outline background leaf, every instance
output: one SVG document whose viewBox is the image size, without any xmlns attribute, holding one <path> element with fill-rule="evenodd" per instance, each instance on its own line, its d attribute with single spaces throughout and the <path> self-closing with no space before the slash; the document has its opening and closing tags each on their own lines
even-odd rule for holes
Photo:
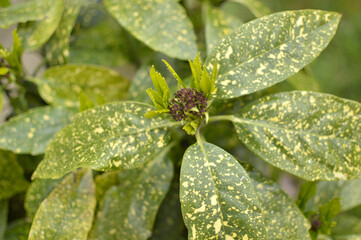
<svg viewBox="0 0 361 240">
<path fill-rule="evenodd" d="M 186 60 L 194 58 L 198 52 L 195 40 L 195 36 L 192 25 L 183 8 L 177 1 L 170 1 L 162 0 L 158 1 L 154 0 L 126 0 L 105 0 L 104 3 L 111 15 L 126 29 L 138 39 L 156 51 L 159 51 L 167 55 L 172 57 Z"/>
<path fill-rule="evenodd" d="M 12 151 L 18 153 L 29 153 L 35 155 L 44 153 L 45 149 L 56 133 L 66 126 L 71 120 L 75 112 L 74 110 L 61 107 L 45 106 L 32 109 L 11 119 L 0 126 L 0 148 Z"/>
<path fill-rule="evenodd" d="M 206 239 L 217 238 L 230 240 L 235 239 L 259 239 L 267 235 L 265 226 L 263 220 L 261 207 L 251 181 L 247 174 L 240 164 L 229 154 L 220 148 L 208 143 L 199 143 L 190 146 L 184 154 L 181 171 L 180 184 L 180 197 L 184 221 L 188 230 L 188 239 Z"/>
<path fill-rule="evenodd" d="M 86 65 L 74 65 L 70 64 L 68 65 L 58 66 L 47 69 L 41 78 L 37 78 L 33 80 L 38 86 L 40 94 L 48 103 L 70 107 L 79 107 L 79 96 L 80 92 L 84 92 L 93 102 L 96 102 L 97 95 L 99 94 L 105 97 L 107 101 L 112 101 L 124 99 L 127 95 L 126 91 L 128 90 L 129 81 L 122 77 L 116 72 L 112 70 L 98 66 Z"/>
<path fill-rule="evenodd" d="M 85 167 L 100 170 L 107 170 L 121 168 L 131 168 L 138 167 L 150 158 L 152 154 L 156 154 L 160 149 L 166 145 L 170 138 L 166 128 L 172 126 L 176 123 L 166 121 L 163 116 L 149 119 L 144 117 L 145 113 L 153 109 L 148 105 L 135 102 L 117 102 L 103 105 L 80 113 L 75 116 L 71 124 L 58 133 L 47 149 L 44 159 L 38 166 L 32 178 L 58 178 L 71 171 L 79 167 Z"/>
<path fill-rule="evenodd" d="M 63 239 L 87 239 L 88 232 L 91 228 L 94 210 L 96 203 L 94 192 L 95 190 L 91 170 L 84 171 L 79 171 L 68 175 L 64 179 L 41 204 L 34 218 L 29 235 L 29 240 L 36 239 L 52 239 L 56 238 Z"/>
<path fill-rule="evenodd" d="M 23 170 L 16 160 L 16 155 L 10 152 L 0 151 L 0 200 L 9 198 L 18 193 L 25 191 L 28 185 L 27 181 L 23 175 Z"/>
<path fill-rule="evenodd" d="M 4 238 L 4 234 L 7 226 L 8 214 L 8 201 L 7 199 L 4 199 L 0 200 L 0 240 L 3 240 Z"/>
<path fill-rule="evenodd" d="M 334 36 L 340 17 L 338 13 L 315 10 L 302 10 L 298 11 L 289 11 L 278 13 L 261 18 L 242 25 L 242 26 L 230 34 L 215 47 L 206 60 L 207 69 L 212 69 L 212 63 L 216 60 L 220 67 L 216 84 L 218 89 L 217 94 L 217 98 L 231 98 L 251 93 L 266 88 L 284 80 L 297 72 L 320 54 Z"/>
<path fill-rule="evenodd" d="M 157 211 L 169 188 L 173 173 L 173 168 L 172 163 L 166 155 L 168 151 L 164 151 L 152 159 L 142 167 L 130 170 L 121 171 L 118 175 L 119 185 L 113 186 L 107 191 L 101 203 L 94 228 L 94 233 L 91 234 L 91 239 L 104 239 L 145 240 L 150 237 Z"/>
<path fill-rule="evenodd" d="M 262 1 L 258 0 L 232 0 L 232 1 L 240 3 L 247 7 L 254 15 L 258 18 L 271 14 L 271 11 Z"/>
<path fill-rule="evenodd" d="M 248 148 L 270 164 L 295 175 L 308 180 L 333 180 L 355 178 L 360 174 L 361 150 L 361 105 L 356 102 L 326 94 L 297 91 L 274 94 L 264 97 L 243 108 L 235 118 L 234 122 L 238 136 Z"/>
<path fill-rule="evenodd" d="M 29 230 L 30 232 L 31 223 L 28 222 L 24 219 L 19 219 L 10 223 L 7 228 L 5 234 L 5 240 L 28 240 Z"/>
<path fill-rule="evenodd" d="M 309 222 L 295 204 L 293 200 L 284 192 L 280 186 L 270 180 L 268 180 L 259 173 L 254 171 L 248 173 L 253 182 L 257 195 L 261 204 L 262 212 L 265 224 L 267 227 L 268 239 L 311 239 L 308 233 L 310 226 Z"/>
</svg>

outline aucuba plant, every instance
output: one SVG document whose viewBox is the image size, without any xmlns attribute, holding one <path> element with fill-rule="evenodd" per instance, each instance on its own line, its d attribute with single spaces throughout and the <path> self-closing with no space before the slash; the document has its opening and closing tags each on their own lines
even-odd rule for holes
<svg viewBox="0 0 361 240">
<path fill-rule="evenodd" d="M 7 1 L 0 1 L 0 27 L 4 28 L 16 23 L 13 47 L 0 47 L 1 103 L 5 120 L 0 127 L 0 239 L 55 239 L 190 240 L 313 239 L 361 239 L 361 103 L 319 92 L 313 83 L 312 70 L 307 65 L 323 51 L 333 38 L 341 17 L 339 13 L 317 10 L 301 10 L 273 13 L 259 0 L 210 1 L 120 0 L 86 1 L 34 0 L 12 5 Z M 31 72 L 22 60 L 22 52 L 35 50 L 43 61 Z M 231 13 L 235 6 L 244 7 L 256 17 L 251 22 Z"/>
</svg>

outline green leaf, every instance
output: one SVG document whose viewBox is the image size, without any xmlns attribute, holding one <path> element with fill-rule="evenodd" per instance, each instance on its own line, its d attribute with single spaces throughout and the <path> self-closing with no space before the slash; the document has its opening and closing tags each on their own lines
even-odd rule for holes
<svg viewBox="0 0 361 240">
<path fill-rule="evenodd" d="M 298 198 L 296 202 L 299 207 L 302 211 L 305 210 L 306 203 L 316 194 L 316 183 L 314 182 L 305 182 L 301 187 Z"/>
<path fill-rule="evenodd" d="M 4 75 L 8 73 L 10 69 L 6 67 L 0 67 L 0 75 Z"/>
<path fill-rule="evenodd" d="M 148 112 L 144 115 L 146 116 L 144 117 L 151 118 L 163 113 L 167 113 L 171 111 L 168 109 L 159 109 L 161 110 L 156 110 Z"/>
<path fill-rule="evenodd" d="M 40 20 L 43 19 L 48 9 L 49 2 L 46 0 L 34 0 L 30 1 L 26 1 L 21 3 L 15 4 L 5 8 L 2 8 L 0 12 L 0 28 L 6 28 L 13 24 L 21 22 Z"/>
<path fill-rule="evenodd" d="M 264 220 L 268 233 L 268 239 L 310 239 L 308 232 L 310 226 L 309 222 L 287 194 L 283 191 L 281 187 L 272 181 L 265 178 L 258 172 L 248 172 L 250 177 L 251 178 L 261 205 Z"/>
<path fill-rule="evenodd" d="M 201 78 L 199 82 L 199 85 L 201 90 L 208 99 L 212 92 L 212 81 L 204 65 Z M 213 87 L 214 89 L 214 86 Z"/>
<path fill-rule="evenodd" d="M 192 72 L 192 75 L 191 88 L 195 88 L 197 91 L 201 91 L 200 89 L 199 82 L 201 78 L 202 74 L 202 65 L 200 61 L 200 53 L 199 53 L 196 58 L 192 61 L 189 60 L 189 64 Z"/>
<path fill-rule="evenodd" d="M 147 89 L 146 91 L 149 97 L 152 101 L 155 107 L 159 110 L 160 110 L 164 108 L 163 103 L 163 99 L 159 94 L 159 93 L 154 90 L 150 88 L 151 89 Z"/>
<path fill-rule="evenodd" d="M 198 143 L 189 147 L 184 154 L 181 171 L 180 184 L 180 197 L 184 221 L 188 230 L 188 239 L 260 239 L 267 235 L 265 226 L 263 222 L 261 207 L 253 187 L 252 182 L 245 171 L 237 161 L 228 153 L 214 145 L 207 143 Z"/>
<path fill-rule="evenodd" d="M 318 80 L 314 77 L 310 68 L 306 67 L 306 68 L 300 71 L 296 74 L 287 79 L 288 83 L 290 83 L 295 90 L 311 91 L 315 91 L 317 92 L 321 91 L 321 87 L 318 82 Z"/>
<path fill-rule="evenodd" d="M 271 10 L 259 0 L 232 0 L 233 2 L 237 2 L 242 4 L 245 6 L 258 18 L 271 14 Z"/>
<path fill-rule="evenodd" d="M 8 201 L 7 199 L 4 199 L 0 200 L 0 240 L 3 240 L 4 238 L 4 234 L 7 226 L 8 216 Z"/>
<path fill-rule="evenodd" d="M 0 89 L 0 113 L 1 113 L 3 108 L 4 102 L 4 93 L 2 89 Z"/>
<path fill-rule="evenodd" d="M 4 8 L 10 6 L 11 4 L 9 0 L 0 0 L 0 7 Z"/>
<path fill-rule="evenodd" d="M 54 135 L 68 124 L 75 113 L 74 110 L 61 107 L 46 106 L 44 107 L 39 107 L 28 111 L 12 118 L 0 126 L 0 148 L 23 154 L 28 153 L 35 155 L 44 153 L 45 149 L 52 139 Z"/>
<path fill-rule="evenodd" d="M 54 179 L 35 179 L 30 185 L 26 193 L 25 198 L 24 206 L 26 211 L 27 217 L 32 220 L 34 217 L 40 205 L 44 199 L 48 197 L 48 196 L 52 191 L 58 184 L 62 179 L 52 180 Z"/>
<path fill-rule="evenodd" d="M 45 46 L 46 58 L 50 65 L 60 65 L 68 63 L 69 51 L 69 38 L 70 36 L 81 6 L 83 4 L 83 0 L 64 0 L 64 10 L 62 16 L 57 28 L 54 33 Z"/>
<path fill-rule="evenodd" d="M 24 172 L 20 165 L 18 164 L 16 159 L 16 155 L 10 152 L 0 151 L 0 200 L 9 198 L 18 193 L 25 191 L 28 185 L 28 181 L 24 178 L 23 173 Z"/>
<path fill-rule="evenodd" d="M 91 235 L 94 239 L 123 239 L 146 240 L 151 236 L 154 223 L 158 209 L 169 188 L 173 173 L 173 168 L 172 163 L 166 155 L 168 150 L 163 151 L 152 159 L 142 167 L 130 170 L 126 170 L 119 173 L 118 177 L 120 184 L 112 187 L 107 191 L 102 202 L 101 202 L 94 229 Z"/>
<path fill-rule="evenodd" d="M 147 64 L 145 64 L 140 67 L 136 73 L 135 77 L 132 79 L 129 90 L 130 99 L 136 101 L 142 102 L 150 104 L 152 103 L 152 101 L 148 95 L 146 94 L 146 90 L 153 87 L 153 85 L 149 74 L 151 66 Z"/>
<path fill-rule="evenodd" d="M 9 224 L 7 230 L 6 228 L 5 236 L 4 240 L 28 240 L 29 230 L 30 232 L 31 223 L 28 222 L 24 219 L 17 219 Z"/>
<path fill-rule="evenodd" d="M 120 183 L 119 180 L 119 175 L 123 170 L 118 170 L 114 171 L 106 172 L 96 176 L 95 180 L 96 190 L 96 198 L 98 202 L 101 200 L 102 200 L 106 193 L 112 186 L 121 184 Z"/>
<path fill-rule="evenodd" d="M 80 112 L 93 108 L 95 106 L 93 102 L 88 98 L 88 96 L 81 91 L 79 94 L 79 100 L 80 106 L 79 108 Z"/>
<path fill-rule="evenodd" d="M 271 86 L 284 80 L 298 71 L 318 56 L 331 40 L 335 33 L 340 17 L 338 13 L 315 10 L 302 10 L 298 11 L 289 11 L 278 13 L 261 18 L 242 25 L 235 31 L 230 34 L 217 45 L 206 59 L 207 70 L 212 69 L 212 64 L 215 59 L 220 66 L 219 71 L 219 76 L 216 82 L 218 98 L 232 98 L 248 94 Z"/>
<path fill-rule="evenodd" d="M 96 202 L 94 185 L 91 170 L 84 170 L 69 174 L 50 194 L 41 204 L 34 218 L 29 235 L 29 240 L 37 239 L 86 239 L 91 226 Z"/>
<path fill-rule="evenodd" d="M 319 207 L 320 215 L 320 219 L 322 223 L 320 230 L 320 232 L 325 234 L 329 234 L 331 233 L 331 229 L 335 224 L 336 223 L 332 221 L 341 210 L 341 207 L 340 198 L 334 198 L 328 203 Z"/>
<path fill-rule="evenodd" d="M 165 60 L 164 59 L 162 60 L 167 67 L 167 68 L 169 71 L 177 81 L 178 83 L 178 88 L 186 88 L 186 87 L 182 80 L 181 79 L 170 64 Z"/>
<path fill-rule="evenodd" d="M 274 94 L 264 97 L 243 108 L 233 119 L 238 136 L 249 149 L 272 165 L 309 181 L 318 180 L 334 180 L 355 178 L 360 174 L 361 152 L 361 105 L 356 102 L 326 94 L 298 91 Z"/>
<path fill-rule="evenodd" d="M 158 93 L 161 98 L 161 102 L 157 103 L 160 104 L 165 108 L 169 107 L 168 106 L 168 100 L 170 96 L 170 90 L 168 85 L 166 81 L 163 76 L 159 73 L 155 71 L 154 67 L 153 65 L 150 72 L 150 76 L 152 80 L 152 81 L 157 93 Z"/>
<path fill-rule="evenodd" d="M 99 94 L 105 96 L 107 102 L 119 100 L 126 98 L 129 81 L 122 77 L 116 72 L 112 70 L 98 66 L 88 65 L 74 65 L 70 64 L 66 65 L 53 67 L 47 69 L 41 78 L 34 78 L 33 81 L 38 85 L 40 94 L 48 103 L 70 107 L 79 107 L 79 96 L 80 92 L 84 92 L 93 102 L 96 102 L 97 96 Z"/>
<path fill-rule="evenodd" d="M 58 133 L 47 149 L 44 159 L 38 166 L 32 178 L 58 178 L 79 167 L 91 168 L 97 170 L 106 170 L 122 168 L 134 168 L 140 166 L 167 144 L 170 137 L 166 128 L 179 124 L 167 121 L 164 117 L 145 118 L 144 114 L 149 111 L 155 109 L 148 105 L 135 102 L 118 102 L 103 105 L 80 113 L 75 116 L 71 124 Z"/>
<path fill-rule="evenodd" d="M 155 51 L 159 51 L 171 57 L 187 60 L 195 57 L 198 51 L 196 44 L 196 40 L 192 25 L 186 14 L 185 10 L 177 1 L 157 0 L 130 0 L 126 1 L 122 0 L 105 0 L 104 3 L 111 15 L 126 29 L 138 39 L 143 42 Z"/>
</svg>

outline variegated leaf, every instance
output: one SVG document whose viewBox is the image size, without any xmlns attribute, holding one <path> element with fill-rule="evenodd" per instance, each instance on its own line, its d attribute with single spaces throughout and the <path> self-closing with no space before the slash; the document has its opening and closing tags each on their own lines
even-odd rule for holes
<svg viewBox="0 0 361 240">
<path fill-rule="evenodd" d="M 217 87 L 217 98 L 232 98 L 251 93 L 266 88 L 284 80 L 297 72 L 319 55 L 322 50 L 328 45 L 335 33 L 340 17 L 338 13 L 315 10 L 302 10 L 298 11 L 289 11 L 278 13 L 261 18 L 242 25 L 242 26 L 230 34 L 217 45 L 206 59 L 207 68 L 210 70 L 215 59 L 220 67 L 216 83 Z"/>
<path fill-rule="evenodd" d="M 33 22 L 28 22 L 24 24 L 20 24 L 18 27 L 18 32 L 20 40 L 21 38 L 23 48 L 28 51 L 37 49 L 45 43 L 49 39 L 56 29 L 60 21 L 63 12 L 64 4 L 64 0 L 47 0 L 49 5 L 48 10 L 45 15 L 43 19 Z"/>
<path fill-rule="evenodd" d="M 269 163 L 290 173 L 308 180 L 332 180 L 356 178 L 361 172 L 361 105 L 356 102 L 321 93 L 295 91 L 276 94 L 264 97 L 243 108 L 233 119 L 238 136 L 248 148 Z"/>
<path fill-rule="evenodd" d="M 45 106 L 32 109 L 11 119 L 0 126 L 0 148 L 23 154 L 28 153 L 35 155 L 44 153 L 45 149 L 56 133 L 66 126 L 71 120 L 76 110 L 61 107 Z"/>
<path fill-rule="evenodd" d="M 180 197 L 183 217 L 188 230 L 188 239 L 224 239 L 228 240 L 239 239 L 261 239 L 267 236 L 266 229 L 263 221 L 261 207 L 251 181 L 246 172 L 238 162 L 228 153 L 216 146 L 208 143 L 198 143 L 189 147 L 184 155 L 182 164 L 180 182 Z"/>
<path fill-rule="evenodd" d="M 126 29 L 138 39 L 156 51 L 159 51 L 171 57 L 188 60 L 194 58 L 198 52 L 195 39 L 196 40 L 192 25 L 184 9 L 177 1 L 159 0 L 105 0 L 104 3 L 111 15 Z"/>
<path fill-rule="evenodd" d="M 150 106 L 145 104 L 134 102 L 117 102 L 103 105 L 80 113 L 75 116 L 71 124 L 66 127 L 57 134 L 46 150 L 44 159 L 38 166 L 32 178 L 58 178 L 71 171 L 79 167 L 84 167 L 99 170 L 106 170 L 122 168 L 133 168 L 138 167 L 155 154 L 168 143 L 170 137 L 166 128 L 179 124 L 178 122 L 170 122 L 162 116 L 149 119 L 144 117 L 144 113 L 155 109 Z"/>
<path fill-rule="evenodd" d="M 27 181 L 24 177 L 24 171 L 18 163 L 16 157 L 16 155 L 10 152 L 0 151 L 0 200 L 9 198 L 18 193 L 25 191 L 28 185 Z"/>
<path fill-rule="evenodd" d="M 86 240 L 87 236 L 92 224 L 94 211 L 96 204 L 94 184 L 91 170 L 82 170 L 70 174 L 64 178 L 64 179 L 50 194 L 41 204 L 34 218 L 29 235 L 29 240 L 65 239 L 71 239 Z"/>
<path fill-rule="evenodd" d="M 116 72 L 112 70 L 98 66 L 88 65 L 76 65 L 71 64 L 67 65 L 52 67 L 47 69 L 41 78 L 34 78 L 33 81 L 38 85 L 40 94 L 48 103 L 70 107 L 79 107 L 79 95 L 81 91 L 86 94 L 91 100 L 95 102 L 98 95 L 104 96 L 107 102 L 114 101 L 126 98 L 129 81 L 121 76 Z"/>
<path fill-rule="evenodd" d="M 50 65 L 59 65 L 68 63 L 69 51 L 69 38 L 70 36 L 81 6 L 84 0 L 64 0 L 64 10 L 62 15 L 61 20 L 56 30 L 53 35 L 45 46 L 46 58 Z"/>
<path fill-rule="evenodd" d="M 98 213 L 94 229 L 90 236 L 91 239 L 107 239 L 146 240 L 151 236 L 154 223 L 158 209 L 168 190 L 173 174 L 173 164 L 167 156 L 168 150 L 166 149 L 156 156 L 143 166 L 139 168 L 123 171 L 118 174 L 117 179 L 120 184 L 110 187 L 106 193 L 103 200 L 100 205 L 100 210 Z"/>
<path fill-rule="evenodd" d="M 308 232 L 310 225 L 309 221 L 305 218 L 303 214 L 295 204 L 291 197 L 284 192 L 278 185 L 270 180 L 268 180 L 259 173 L 254 171 L 248 173 L 253 182 L 257 195 L 261 204 L 262 212 L 267 230 L 269 240 L 284 239 L 311 239 Z"/>
</svg>

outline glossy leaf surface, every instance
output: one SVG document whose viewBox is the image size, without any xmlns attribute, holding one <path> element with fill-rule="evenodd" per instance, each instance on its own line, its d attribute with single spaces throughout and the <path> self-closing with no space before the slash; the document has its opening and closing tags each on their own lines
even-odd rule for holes
<svg viewBox="0 0 361 240">
<path fill-rule="evenodd" d="M 186 14 L 185 10 L 177 1 L 159 0 L 105 0 L 104 3 L 111 15 L 126 29 L 138 39 L 156 51 L 159 51 L 171 57 L 187 60 L 195 57 L 198 51 L 195 40 L 195 36 L 192 25 Z"/>
<path fill-rule="evenodd" d="M 219 76 L 216 84 L 218 89 L 217 94 L 217 98 L 231 98 L 251 93 L 266 88 L 284 80 L 297 72 L 319 55 L 322 50 L 328 45 L 335 33 L 340 17 L 338 13 L 315 10 L 301 10 L 299 11 L 291 11 L 281 12 L 258 19 L 245 24 L 230 34 L 217 45 L 206 59 L 207 68 L 210 70 L 215 59 L 219 65 Z"/>
<path fill-rule="evenodd" d="M 76 111 L 61 107 L 45 106 L 32 109 L 13 118 L 1 125 L 0 126 L 0 148 L 23 154 L 28 153 L 35 155 L 44 153 L 45 149 L 56 133 L 66 126 L 71 120 Z"/>
<path fill-rule="evenodd" d="M 207 143 L 198 143 L 190 146 L 184 154 L 181 171 L 180 182 L 180 196 L 183 218 L 188 230 L 188 239 L 225 239 L 229 240 L 236 239 L 260 239 L 267 235 L 266 230 L 263 220 L 261 206 L 253 187 L 252 182 L 243 168 L 231 155 L 220 148 L 214 145 Z"/>
<path fill-rule="evenodd" d="M 160 154 L 143 166 L 135 169 L 127 170 L 120 172 L 117 177 L 120 184 L 109 188 L 105 195 L 100 207 L 94 228 L 94 233 L 91 234 L 91 238 L 98 239 L 108 239 L 147 240 L 151 235 L 157 211 L 169 188 L 173 173 L 173 167 L 172 163 L 166 155 L 168 152 L 163 150 Z"/>
<path fill-rule="evenodd" d="M 361 105 L 353 101 L 336 97 L 331 95 L 309 92 L 296 91 L 287 92 L 266 96 L 248 105 L 241 110 L 233 120 L 239 137 L 248 148 L 269 163 L 290 173 L 308 180 L 332 180 L 356 178 L 360 174 L 361 154 Z"/>
<path fill-rule="evenodd" d="M 47 69 L 41 78 L 34 79 L 38 86 L 40 95 L 49 103 L 56 105 L 60 105 L 70 107 L 79 107 L 79 96 L 80 92 L 85 93 L 91 100 L 96 101 L 97 95 L 101 95 L 105 97 L 107 101 L 112 101 L 124 99 L 126 97 L 126 93 L 129 83 L 129 81 L 122 77 L 115 71 L 102 67 L 90 65 L 74 65 L 70 64 L 68 65 L 58 66 Z"/>
<path fill-rule="evenodd" d="M 149 119 L 144 117 L 145 113 L 154 109 L 148 105 L 135 102 L 117 102 L 103 105 L 80 113 L 75 116 L 71 124 L 58 133 L 47 149 L 44 159 L 39 165 L 32 177 L 47 178 L 58 178 L 71 171 L 79 167 L 85 167 L 100 170 L 107 170 L 121 168 L 131 168 L 138 167 L 148 160 L 151 155 L 157 153 L 160 149 L 166 145 L 169 140 L 169 135 L 166 128 L 172 126 L 176 123 L 169 122 L 162 117 L 157 117 Z"/>
<path fill-rule="evenodd" d="M 95 198 L 95 189 L 91 170 L 82 170 L 68 175 L 64 179 L 50 194 L 41 204 L 34 218 L 29 235 L 29 240 L 52 239 L 87 239 L 88 232 L 91 228 L 96 201 Z"/>
</svg>

